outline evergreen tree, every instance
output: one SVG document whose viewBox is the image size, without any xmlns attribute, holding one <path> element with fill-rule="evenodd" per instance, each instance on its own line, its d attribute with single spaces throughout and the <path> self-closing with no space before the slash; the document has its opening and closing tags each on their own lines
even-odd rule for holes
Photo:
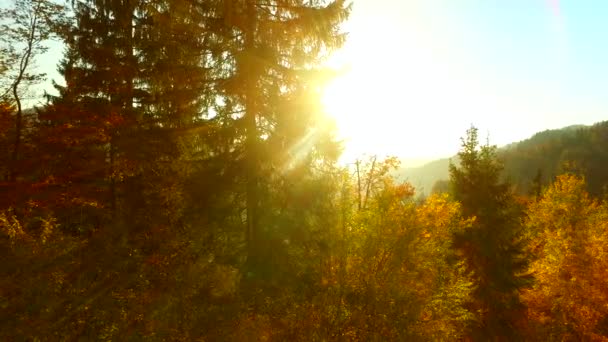
<svg viewBox="0 0 608 342">
<path fill-rule="evenodd" d="M 143 119 L 147 125 L 186 129 L 208 116 L 208 110 L 213 99 L 213 71 L 211 67 L 214 61 L 211 50 L 218 51 L 220 47 L 215 46 L 216 41 L 210 38 L 216 29 L 217 21 L 213 14 L 218 6 L 218 1 L 152 0 L 146 1 L 136 23 L 136 35 L 139 42 L 136 47 L 141 80 L 140 85 L 144 94 L 141 104 L 144 108 Z"/>
<path fill-rule="evenodd" d="M 242 164 L 245 193 L 247 254 L 250 265 L 258 264 L 263 250 L 263 229 L 269 229 L 268 221 L 272 214 L 265 202 L 269 181 L 280 176 L 285 167 L 295 160 L 295 164 L 311 161 L 310 157 L 322 141 L 327 141 L 317 114 L 319 110 L 311 100 L 313 93 L 318 99 L 318 91 L 311 80 L 315 75 L 320 61 L 343 42 L 344 36 L 339 30 L 339 24 L 348 17 L 349 9 L 344 0 L 326 1 L 285 0 L 279 1 L 266 0 L 260 1 L 249 0 L 243 1 L 223 1 L 223 7 L 220 11 L 223 23 L 218 45 L 226 52 L 222 59 L 222 70 L 227 70 L 225 81 L 219 84 L 220 96 L 224 105 L 218 112 L 219 118 L 235 129 L 234 148 L 240 152 L 239 159 Z"/>
<path fill-rule="evenodd" d="M 529 193 L 530 196 L 533 196 L 534 199 L 539 199 L 542 193 L 543 185 L 543 177 L 542 170 L 539 168 L 537 171 L 536 175 L 532 181 Z"/>
<path fill-rule="evenodd" d="M 57 86 L 61 97 L 53 99 L 46 120 L 49 126 L 60 125 L 62 120 L 56 109 L 60 107 L 66 117 L 79 112 L 78 119 L 71 126 L 96 127 L 98 135 L 107 136 L 105 140 L 88 139 L 88 143 L 97 145 L 97 149 L 105 150 L 105 169 L 95 182 L 105 188 L 107 193 L 105 204 L 112 209 L 113 216 L 120 211 L 128 214 L 122 217 L 132 226 L 138 219 L 140 224 L 161 218 L 149 214 L 175 213 L 182 179 L 189 171 L 189 165 L 177 162 L 193 151 L 205 151 L 205 147 L 194 136 L 195 130 L 205 126 L 204 114 L 213 98 L 211 90 L 208 41 L 212 33 L 210 22 L 215 22 L 212 9 L 218 4 L 201 1 L 139 1 L 135 0 L 107 1 L 82 0 L 72 4 L 76 20 L 62 32 L 67 48 L 60 71 L 66 80 L 66 87 Z M 160 205 L 167 210 L 157 210 Z"/>
<path fill-rule="evenodd" d="M 519 297 L 519 290 L 529 284 L 530 278 L 523 275 L 528 263 L 523 254 L 521 235 L 521 227 L 519 211 L 511 191 L 509 183 L 501 180 L 502 165 L 496 157 L 496 147 L 487 145 L 479 146 L 478 131 L 474 126 L 467 131 L 467 137 L 462 139 L 462 149 L 458 154 L 460 165 L 450 164 L 451 184 L 454 198 L 461 203 L 464 216 L 475 218 L 473 226 L 464 232 L 455 236 L 455 247 L 461 250 L 470 270 L 474 272 L 477 286 L 472 307 L 480 316 L 479 325 L 473 330 L 473 339 L 478 340 L 512 340 L 518 336 L 516 323 L 522 306 Z"/>
<path fill-rule="evenodd" d="M 61 98 L 52 102 L 61 103 L 62 108 L 75 108 L 82 113 L 76 124 L 83 127 L 90 126 L 99 128 L 97 133 L 108 137 L 103 142 L 90 140 L 90 144 L 101 143 L 97 148 L 105 151 L 105 170 L 96 181 L 106 188 L 107 200 L 104 204 L 110 208 L 113 216 L 117 210 L 117 184 L 129 176 L 133 169 L 132 165 L 126 161 L 127 157 L 121 149 L 121 140 L 129 135 L 136 121 L 137 113 L 142 109 L 138 105 L 143 94 L 139 90 L 140 80 L 137 56 L 137 40 L 135 26 L 137 19 L 136 15 L 141 12 L 141 2 L 135 0 L 111 1 L 84 0 L 72 2 L 74 20 L 61 31 L 66 46 L 65 59 L 59 71 L 63 74 L 66 82 L 65 88 L 58 86 Z M 59 122 L 50 120 L 47 124 L 52 125 Z M 61 115 L 53 114 L 54 119 L 59 119 Z"/>
</svg>

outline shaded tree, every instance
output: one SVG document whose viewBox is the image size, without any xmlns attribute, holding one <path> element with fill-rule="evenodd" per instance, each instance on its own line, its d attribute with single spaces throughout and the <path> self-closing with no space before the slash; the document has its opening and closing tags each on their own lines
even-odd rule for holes
<svg viewBox="0 0 608 342">
<path fill-rule="evenodd" d="M 534 197 L 536 199 L 540 198 L 542 192 L 543 186 L 543 177 L 542 170 L 539 168 L 537 171 L 536 175 L 533 179 L 531 183 L 529 194 L 530 195 Z"/>
<path fill-rule="evenodd" d="M 226 81 L 220 85 L 221 95 L 225 105 L 218 113 L 223 120 L 238 123 L 238 137 L 244 170 L 246 201 L 246 231 L 249 259 L 254 265 L 261 247 L 263 218 L 269 216 L 262 212 L 266 181 L 273 168 L 280 168 L 284 165 L 273 165 L 270 152 L 278 146 L 284 146 L 277 151 L 282 155 L 314 129 L 313 116 L 304 108 L 295 111 L 293 104 L 306 99 L 300 96 L 311 92 L 309 79 L 320 59 L 343 42 L 345 36 L 339 32 L 339 25 L 350 13 L 343 0 L 331 1 L 255 1 L 249 0 L 244 2 L 226 1 L 221 11 L 224 29 L 220 36 L 227 55 L 224 59 L 229 71 Z"/>
<path fill-rule="evenodd" d="M 449 193 L 450 189 L 450 182 L 447 180 L 439 180 L 434 183 L 434 184 L 432 188 L 431 193 L 434 194 Z"/>
<path fill-rule="evenodd" d="M 523 251 L 523 243 L 521 236 L 520 214 L 508 183 L 501 180 L 502 165 L 496 157 L 496 146 L 484 145 L 480 146 L 478 140 L 478 130 L 472 126 L 462 140 L 462 148 L 458 154 L 459 164 L 450 164 L 450 173 L 453 196 L 462 206 L 463 214 L 474 219 L 473 227 L 456 235 L 454 246 L 461 251 L 470 271 L 474 272 L 476 289 L 471 309 L 479 313 L 480 319 L 472 334 L 474 340 L 510 340 L 518 336 L 517 322 L 523 309 L 519 297 L 519 291 L 530 283 L 530 278 L 524 275 L 528 263 Z"/>
</svg>

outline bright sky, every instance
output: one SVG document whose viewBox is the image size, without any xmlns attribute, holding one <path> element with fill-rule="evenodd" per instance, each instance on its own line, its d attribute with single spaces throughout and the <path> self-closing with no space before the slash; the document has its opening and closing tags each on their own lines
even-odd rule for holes
<svg viewBox="0 0 608 342">
<path fill-rule="evenodd" d="M 395 155 L 403 158 L 409 166 L 424 160 L 454 155 L 459 147 L 459 139 L 471 124 L 477 126 L 484 137 L 487 133 L 492 144 L 502 145 L 527 138 L 538 131 L 575 124 L 589 124 L 608 119 L 608 0 L 355 0 L 353 13 L 345 28 L 351 35 L 344 49 L 332 59 L 332 65 L 347 69 L 346 74 L 329 86 L 325 99 L 327 109 L 337 119 L 342 135 L 347 139 L 346 160 L 362 153 Z"/>
<path fill-rule="evenodd" d="M 608 0 L 354 0 L 354 11 L 344 30 L 350 32 L 347 44 L 332 60 L 331 65 L 347 70 L 345 74 L 330 85 L 325 98 L 328 111 L 336 117 L 346 144 L 345 160 L 352 160 L 363 153 L 396 155 L 403 158 L 407 167 L 424 161 L 453 155 L 459 149 L 459 139 L 471 124 L 477 126 L 482 134 L 489 134 L 491 144 L 501 145 L 524 139 L 539 131 L 575 124 L 589 124 L 608 119 Z M 55 69 L 62 52 L 61 44 L 54 44 L 48 55 L 38 62 L 40 69 L 49 73 L 50 79 L 61 80 Z M 6 6 L 9 0 L 0 0 L 0 7 Z M 51 90 L 50 81 L 41 88 Z"/>
</svg>

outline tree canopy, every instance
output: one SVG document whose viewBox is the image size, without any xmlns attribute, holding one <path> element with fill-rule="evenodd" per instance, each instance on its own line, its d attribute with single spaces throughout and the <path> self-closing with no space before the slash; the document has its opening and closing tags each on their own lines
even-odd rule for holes
<svg viewBox="0 0 608 342">
<path fill-rule="evenodd" d="M 331 75 L 322 62 L 347 39 L 342 25 L 352 9 L 347 1 L 257 0 L 74 0 L 68 10 L 42 0 L 15 0 L 13 9 L 0 12 L 3 28 L 0 76 L 0 106 L 0 340 L 371 341 L 603 340 L 608 339 L 606 269 L 608 206 L 599 189 L 605 185 L 599 164 L 588 163 L 587 148 L 603 140 L 603 123 L 576 136 L 586 147 L 565 150 L 559 176 L 535 163 L 533 191 L 521 192 L 520 184 L 505 181 L 511 167 L 495 146 L 479 144 L 477 128 L 467 130 L 457 159 L 449 165 L 450 180 L 439 184 L 429 197 L 418 196 L 413 186 L 394 177 L 400 163 L 396 157 L 363 157 L 348 166 L 338 162 L 342 148 L 334 124 L 321 105 L 322 86 Z M 52 36 L 61 39 L 66 49 L 58 68 L 65 81 L 56 83 L 56 95 L 47 95 L 45 104 L 28 109 L 19 103 L 26 84 L 41 79 L 30 64 Z M 552 156 L 559 144 L 551 143 L 543 151 Z"/>
</svg>

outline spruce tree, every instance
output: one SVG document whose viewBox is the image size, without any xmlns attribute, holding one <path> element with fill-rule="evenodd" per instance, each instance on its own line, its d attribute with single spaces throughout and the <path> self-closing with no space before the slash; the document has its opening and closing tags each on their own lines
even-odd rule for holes
<svg viewBox="0 0 608 342">
<path fill-rule="evenodd" d="M 83 113 L 75 124 L 99 128 L 99 133 L 107 137 L 107 141 L 88 140 L 106 151 L 106 167 L 97 182 L 105 185 L 107 196 L 106 205 L 112 208 L 113 217 L 120 211 L 128 214 L 122 216 L 129 222 L 140 219 L 147 221 L 154 219 L 148 214 L 162 212 L 148 207 L 167 204 L 168 197 L 172 197 L 170 208 L 179 196 L 179 181 L 189 167 L 175 163 L 190 149 L 205 150 L 200 146 L 184 148 L 193 140 L 191 131 L 205 125 L 204 114 L 213 98 L 211 89 L 208 41 L 212 34 L 213 10 L 218 2 L 153 0 L 145 1 L 133 0 L 111 1 L 81 0 L 73 3 L 74 22 L 62 32 L 66 47 L 65 59 L 60 70 L 66 81 L 66 87 L 58 87 L 60 96 L 52 100 L 53 105 L 77 109 Z M 52 119 L 59 125 L 61 113 L 54 113 Z M 69 111 L 62 111 L 69 116 Z"/>
<path fill-rule="evenodd" d="M 137 14 L 141 12 L 141 2 L 136 0 L 108 1 L 82 0 L 72 2 L 73 21 L 64 27 L 62 34 L 66 47 L 64 60 L 60 68 L 66 83 L 65 87 L 58 86 L 60 97 L 50 101 L 60 105 L 65 109 L 76 109 L 81 112 L 79 119 L 71 124 L 84 127 L 90 126 L 100 128 L 95 134 L 107 136 L 103 141 L 88 139 L 91 144 L 100 144 L 97 148 L 105 151 L 105 167 L 96 182 L 103 185 L 107 194 L 104 206 L 111 208 L 112 217 L 116 215 L 119 192 L 119 186 L 132 169 L 126 161 L 128 157 L 123 153 L 121 140 L 128 136 L 134 125 L 137 114 L 141 109 L 140 103 L 142 94 L 139 90 L 140 80 L 137 52 L 138 42 L 134 25 L 137 21 Z M 58 124 L 61 113 L 51 115 L 56 121 L 50 120 L 49 125 Z M 71 115 L 66 110 L 65 115 Z"/>
<path fill-rule="evenodd" d="M 462 150 L 458 153 L 459 165 L 450 163 L 450 172 L 452 191 L 455 199 L 461 203 L 463 212 L 466 216 L 474 217 L 474 225 L 464 232 L 455 236 L 455 247 L 461 251 L 470 271 L 474 274 L 476 286 L 472 308 L 479 316 L 479 322 L 474 328 L 472 337 L 478 341 L 497 340 L 512 340 L 517 338 L 517 320 L 522 308 L 518 291 L 529 284 L 530 278 L 523 274 L 528 264 L 522 250 L 520 217 L 517 206 L 509 184 L 501 179 L 502 163 L 497 159 L 495 146 L 479 145 L 477 128 L 471 127 L 467 132 L 467 137 L 462 139 Z"/>
<path fill-rule="evenodd" d="M 213 76 L 211 66 L 214 60 L 210 49 L 218 50 L 214 40 L 209 38 L 214 34 L 214 24 L 218 20 L 212 16 L 218 2 L 211 1 L 167 0 L 150 0 L 145 2 L 136 24 L 136 36 L 140 42 L 136 49 L 138 57 L 142 92 L 144 96 L 142 100 L 146 125 L 158 127 L 187 129 L 206 118 L 213 98 Z"/>
<path fill-rule="evenodd" d="M 227 52 L 223 59 L 224 68 L 228 66 L 227 78 L 219 85 L 220 94 L 225 105 L 218 113 L 221 118 L 237 127 L 236 148 L 242 152 L 240 156 L 244 172 L 246 207 L 246 235 L 249 264 L 257 264 L 263 249 L 263 220 L 271 214 L 263 200 L 269 181 L 284 165 L 277 163 L 276 155 L 286 157 L 292 147 L 318 126 L 313 109 L 302 95 L 314 93 L 311 77 L 325 56 L 343 43 L 345 37 L 340 31 L 340 23 L 347 18 L 350 8 L 344 0 L 327 1 L 281 0 L 249 0 L 243 1 L 224 1 L 220 12 L 223 19 L 223 29 L 218 37 Z"/>
</svg>

